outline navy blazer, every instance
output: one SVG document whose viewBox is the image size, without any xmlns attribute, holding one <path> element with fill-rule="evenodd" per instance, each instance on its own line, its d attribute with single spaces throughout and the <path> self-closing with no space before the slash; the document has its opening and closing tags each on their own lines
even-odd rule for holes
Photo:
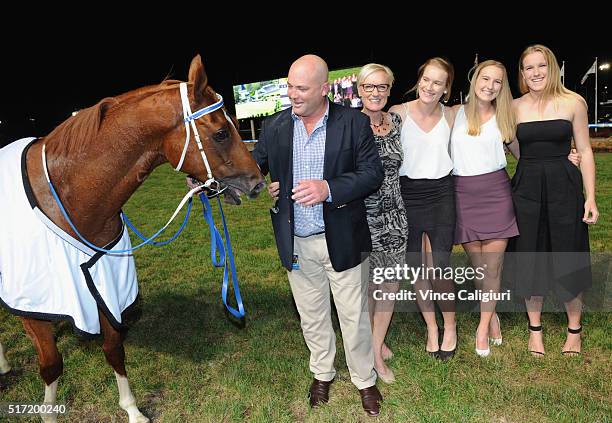
<svg viewBox="0 0 612 423">
<path fill-rule="evenodd" d="M 347 270 L 361 263 L 372 249 L 371 240 L 366 214 L 364 198 L 379 188 L 384 178 L 384 173 L 371 128 L 369 117 L 357 110 L 343 107 L 330 102 L 326 133 L 323 178 L 328 182 L 332 198 L 332 202 L 323 202 L 323 217 L 325 225 L 326 241 L 331 262 L 335 271 Z M 270 211 L 278 250 L 282 265 L 288 270 L 292 271 L 293 241 L 294 236 L 292 188 L 293 184 L 293 120 L 290 108 L 272 115 L 263 122 L 258 142 L 253 152 L 254 157 L 264 174 L 270 174 L 271 181 L 280 183 L 279 199 Z"/>
</svg>

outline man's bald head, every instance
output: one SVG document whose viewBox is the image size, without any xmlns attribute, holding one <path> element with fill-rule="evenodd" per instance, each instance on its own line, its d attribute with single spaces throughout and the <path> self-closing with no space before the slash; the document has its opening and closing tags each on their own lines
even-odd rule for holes
<svg viewBox="0 0 612 423">
<path fill-rule="evenodd" d="M 306 118 L 318 119 L 324 114 L 327 106 L 327 95 L 329 91 L 328 76 L 328 67 L 324 60 L 315 55 L 305 55 L 296 60 L 290 68 L 287 81 L 288 91 L 288 96 L 291 102 L 294 114 Z"/>
<path fill-rule="evenodd" d="M 296 60 L 290 67 L 289 74 L 293 73 L 304 74 L 309 74 L 314 83 L 325 83 L 328 79 L 328 67 L 325 61 L 321 57 L 310 54 L 309 55 L 305 55 Z"/>
</svg>

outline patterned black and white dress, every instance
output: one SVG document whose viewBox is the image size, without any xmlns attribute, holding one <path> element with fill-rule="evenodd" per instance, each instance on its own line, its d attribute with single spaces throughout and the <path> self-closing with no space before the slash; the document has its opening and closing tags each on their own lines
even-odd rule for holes
<svg viewBox="0 0 612 423">
<path fill-rule="evenodd" d="M 405 260 L 405 254 L 408 228 L 406 215 L 400 189 L 399 175 L 398 171 L 403 159 L 403 155 L 400 136 L 402 121 L 400 116 L 394 113 L 390 113 L 391 119 L 391 129 L 389 133 L 383 136 L 374 134 L 375 141 L 381 159 L 385 174 L 383 182 L 379 190 L 366 198 L 365 202 L 367 213 L 367 218 L 372 240 L 372 253 L 370 257 L 370 268 L 379 267 L 393 267 L 397 264 L 403 264 Z"/>
</svg>

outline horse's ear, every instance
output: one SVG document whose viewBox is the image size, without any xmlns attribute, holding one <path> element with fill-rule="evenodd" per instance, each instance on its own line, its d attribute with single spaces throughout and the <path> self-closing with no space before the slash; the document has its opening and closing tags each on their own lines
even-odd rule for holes
<svg viewBox="0 0 612 423">
<path fill-rule="evenodd" d="M 193 88 L 193 97 L 195 102 L 198 103 L 202 100 L 202 96 L 207 85 L 207 76 L 200 56 L 198 53 L 193 59 L 190 66 L 188 80 L 191 84 Z"/>
<path fill-rule="evenodd" d="M 117 99 L 110 97 L 109 97 L 102 99 L 98 104 L 98 117 L 100 122 L 103 120 L 106 115 L 107 111 L 114 105 L 117 103 Z"/>
</svg>

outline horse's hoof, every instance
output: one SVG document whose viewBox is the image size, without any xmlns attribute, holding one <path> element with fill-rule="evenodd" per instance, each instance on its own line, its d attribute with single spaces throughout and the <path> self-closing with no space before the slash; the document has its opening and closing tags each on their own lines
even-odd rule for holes
<svg viewBox="0 0 612 423">
<path fill-rule="evenodd" d="M 145 416 L 144 416 L 136 406 L 134 400 L 133 402 L 133 398 L 129 405 L 125 406 L 120 405 L 122 409 L 128 413 L 129 423 L 148 423 L 151 421 Z"/>
<path fill-rule="evenodd" d="M 13 369 L 9 366 L 7 365 L 5 366 L 0 366 L 0 376 L 3 376 L 8 374 Z"/>
<path fill-rule="evenodd" d="M 135 418 L 133 419 L 129 419 L 129 423 L 150 423 L 150 419 L 145 416 L 141 414 L 139 416 L 135 416 Z"/>
</svg>

